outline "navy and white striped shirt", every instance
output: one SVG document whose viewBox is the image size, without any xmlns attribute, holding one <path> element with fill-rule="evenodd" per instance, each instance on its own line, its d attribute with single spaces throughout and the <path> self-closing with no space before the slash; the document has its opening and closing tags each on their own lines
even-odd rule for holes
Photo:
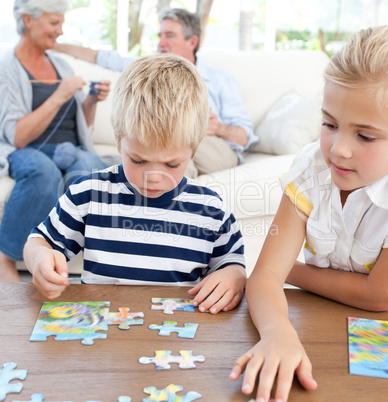
<svg viewBox="0 0 388 402">
<path fill-rule="evenodd" d="M 43 237 L 53 248 L 63 252 L 69 260 L 82 250 L 84 254 L 84 269 L 82 278 L 85 283 L 106 283 L 129 284 L 179 285 L 192 286 L 208 274 L 231 264 L 237 264 L 245 267 L 243 239 L 235 218 L 217 194 L 193 180 L 184 178 L 176 188 L 158 198 L 148 198 L 143 196 L 127 182 L 122 165 L 117 165 L 107 169 L 84 176 L 72 184 L 66 194 L 62 196 L 45 221 L 32 230 L 30 237 Z"/>
</svg>

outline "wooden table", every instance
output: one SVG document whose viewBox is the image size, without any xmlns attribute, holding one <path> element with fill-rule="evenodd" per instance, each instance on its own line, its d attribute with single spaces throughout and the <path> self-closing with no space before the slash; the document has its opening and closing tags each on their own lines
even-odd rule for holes
<svg viewBox="0 0 388 402">
<path fill-rule="evenodd" d="M 151 309 L 151 297 L 176 297 L 187 298 L 187 288 L 98 285 L 71 285 L 57 301 L 109 301 L 111 313 L 121 307 L 129 307 L 132 312 L 144 311 L 144 326 L 132 326 L 130 330 L 122 330 L 110 325 L 106 339 L 96 339 L 91 346 L 82 345 L 80 340 L 60 342 L 50 337 L 44 342 L 30 342 L 29 339 L 44 299 L 31 284 L 0 283 L 0 368 L 4 362 L 16 362 L 19 369 L 28 369 L 27 379 L 22 381 L 24 388 L 20 394 L 8 394 L 5 401 L 20 400 L 29 401 L 32 393 L 40 393 L 46 395 L 44 401 L 65 401 L 83 402 L 90 400 L 105 402 L 116 402 L 119 395 L 128 395 L 135 402 L 147 397 L 142 388 L 153 386 L 160 390 L 171 383 L 183 386 L 182 395 L 189 391 L 198 391 L 203 397 L 199 401 L 213 402 L 236 401 L 248 401 L 249 397 L 240 392 L 241 380 L 231 382 L 228 376 L 236 358 L 249 349 L 257 341 L 258 336 L 248 314 L 245 300 L 233 311 L 216 315 L 179 311 L 170 316 Z M 302 291 L 287 289 L 286 292 L 290 307 L 290 317 L 313 363 L 315 377 L 319 384 L 318 390 L 308 393 L 295 380 L 289 401 L 381 401 L 387 399 L 388 381 L 383 379 L 350 375 L 348 369 L 347 316 L 388 320 L 388 313 L 370 313 L 348 307 Z M 184 370 L 172 362 L 170 370 L 156 370 L 154 364 L 142 365 L 138 361 L 141 356 L 154 356 L 154 350 L 171 350 L 173 355 L 178 355 L 181 349 L 193 350 L 193 355 L 205 355 L 205 363 L 197 363 L 197 368 Z M 159 324 L 168 321 L 177 321 L 180 327 L 186 322 L 194 322 L 200 324 L 194 339 L 182 339 L 174 332 L 168 337 L 159 336 L 157 331 L 148 329 L 149 324 Z"/>
</svg>

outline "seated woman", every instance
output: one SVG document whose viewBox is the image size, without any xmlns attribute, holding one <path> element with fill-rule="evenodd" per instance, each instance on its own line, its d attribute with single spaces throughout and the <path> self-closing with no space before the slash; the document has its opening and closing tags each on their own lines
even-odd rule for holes
<svg viewBox="0 0 388 402">
<path fill-rule="evenodd" d="M 15 179 L 16 183 L 6 205 L 0 228 L 0 281 L 20 281 L 16 268 L 16 260 L 22 260 L 23 246 L 32 228 L 43 220 L 55 204 L 58 198 L 71 182 L 83 174 L 107 167 L 94 152 L 88 129 L 93 120 L 96 103 L 107 98 L 110 82 L 104 81 L 95 85 L 96 95 L 86 95 L 81 91 L 85 83 L 81 77 L 74 76 L 74 72 L 64 60 L 46 51 L 53 48 L 57 39 L 62 33 L 62 25 L 68 6 L 68 0 L 14 0 L 14 15 L 20 40 L 14 49 L 4 56 L 0 62 L 0 175 L 9 175 Z"/>
</svg>

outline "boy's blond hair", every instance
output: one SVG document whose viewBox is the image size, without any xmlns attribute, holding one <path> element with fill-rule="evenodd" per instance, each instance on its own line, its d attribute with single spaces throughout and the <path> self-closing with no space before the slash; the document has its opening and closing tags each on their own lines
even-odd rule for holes
<svg viewBox="0 0 388 402">
<path fill-rule="evenodd" d="M 206 134 L 209 116 L 208 90 L 196 67 L 185 58 L 171 54 L 166 55 L 153 55 L 140 58 L 128 65 L 118 79 L 114 92 L 111 120 L 117 141 L 118 148 L 123 137 L 135 138 L 141 143 L 148 147 L 153 146 L 161 148 L 176 147 L 189 145 L 195 152 L 199 144 Z"/>
<path fill-rule="evenodd" d="M 373 92 L 379 105 L 386 110 L 388 106 L 388 26 L 380 26 L 361 30 L 350 36 L 347 42 L 344 46 L 331 60 L 325 70 L 324 75 L 325 79 L 350 88 L 366 88 Z"/>
</svg>

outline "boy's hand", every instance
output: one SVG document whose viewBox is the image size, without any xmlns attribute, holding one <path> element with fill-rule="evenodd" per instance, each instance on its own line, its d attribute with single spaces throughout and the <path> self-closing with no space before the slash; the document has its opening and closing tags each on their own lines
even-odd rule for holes
<svg viewBox="0 0 388 402">
<path fill-rule="evenodd" d="M 259 382 L 256 399 L 264 402 L 270 400 L 270 393 L 277 375 L 277 387 L 274 400 L 287 401 L 295 374 L 296 374 L 302 386 L 309 390 L 313 390 L 318 386 L 312 375 L 312 365 L 295 331 L 291 328 L 291 332 L 283 328 L 283 330 L 278 328 L 274 334 L 268 335 L 259 342 L 251 349 L 237 360 L 230 375 L 230 380 L 237 380 L 241 374 L 245 370 L 244 378 L 242 388 L 242 392 L 246 394 L 252 393 L 258 376 Z"/>
<path fill-rule="evenodd" d="M 210 309 L 210 313 L 215 314 L 222 310 L 227 311 L 232 309 L 237 306 L 243 296 L 246 282 L 246 276 L 245 269 L 239 265 L 230 265 L 212 273 L 203 279 L 203 280 L 187 292 L 191 295 L 196 295 L 193 301 L 195 305 L 199 305 L 199 311 L 204 312 Z"/>
<path fill-rule="evenodd" d="M 41 293 L 49 299 L 53 299 L 60 296 L 62 293 L 70 283 L 68 279 L 68 272 L 66 258 L 61 252 L 50 249 L 40 250 L 31 269 L 34 284 Z"/>
</svg>

